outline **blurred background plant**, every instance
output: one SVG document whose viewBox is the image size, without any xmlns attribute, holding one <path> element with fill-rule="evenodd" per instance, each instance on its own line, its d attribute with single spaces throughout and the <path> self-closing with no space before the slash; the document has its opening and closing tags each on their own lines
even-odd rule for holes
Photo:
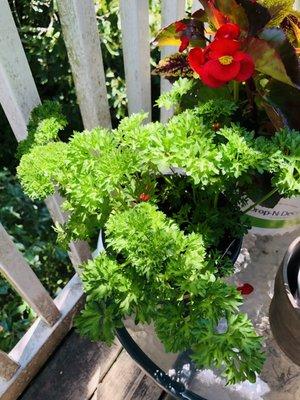
<svg viewBox="0 0 300 400">
<path fill-rule="evenodd" d="M 0 171 L 0 220 L 3 226 L 14 239 L 18 249 L 22 252 L 27 261 L 51 295 L 55 296 L 60 289 L 67 283 L 74 273 L 71 266 L 67 255 L 56 243 L 56 236 L 54 232 L 51 228 L 52 222 L 46 207 L 43 202 L 37 202 L 33 203 L 28 197 L 24 195 L 20 186 L 10 171 L 5 168 Z M 1 350 L 8 350 L 18 341 L 35 317 L 33 312 L 4 279 L 0 277 L 0 346 Z"/>
<path fill-rule="evenodd" d="M 0 220 L 13 237 L 15 242 L 48 290 L 54 295 L 68 280 L 73 273 L 67 255 L 57 247 L 55 235 L 52 231 L 50 218 L 46 207 L 40 203 L 33 203 L 24 196 L 14 176 L 18 161 L 15 156 L 17 144 L 3 111 L 0 106 L 0 145 L 2 149 L 0 156 Z M 82 130 L 82 124 L 69 63 L 61 31 L 56 0 L 8 0 L 41 98 L 59 100 L 63 106 L 63 111 L 69 122 L 67 137 L 74 130 Z M 95 5 L 106 75 L 107 88 L 113 126 L 117 125 L 119 120 L 127 114 L 127 103 L 120 28 L 119 7 L 119 0 L 95 0 Z M 32 311 L 12 289 L 6 281 L 0 277 L 0 349 L 8 350 L 16 343 L 35 317 Z M 160 11 L 161 0 L 149 0 L 151 36 L 155 36 L 161 25 Z M 152 79 L 152 88 L 153 102 L 159 95 L 159 77 L 155 76 Z M 152 64 L 158 62 L 160 56 L 158 49 L 151 50 Z M 153 108 L 153 118 L 158 119 L 158 108 Z"/>
</svg>

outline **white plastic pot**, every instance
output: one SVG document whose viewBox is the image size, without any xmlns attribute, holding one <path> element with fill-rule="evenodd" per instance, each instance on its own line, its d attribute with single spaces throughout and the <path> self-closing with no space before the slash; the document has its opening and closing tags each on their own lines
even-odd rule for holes
<svg viewBox="0 0 300 400">
<path fill-rule="evenodd" d="M 268 208 L 260 206 L 256 206 L 254 209 L 247 213 L 250 217 L 252 228 L 251 233 L 262 235 L 271 235 L 282 234 L 296 230 L 300 225 L 300 197 L 297 197 L 289 199 L 281 199 L 277 205 L 273 208 Z"/>
</svg>

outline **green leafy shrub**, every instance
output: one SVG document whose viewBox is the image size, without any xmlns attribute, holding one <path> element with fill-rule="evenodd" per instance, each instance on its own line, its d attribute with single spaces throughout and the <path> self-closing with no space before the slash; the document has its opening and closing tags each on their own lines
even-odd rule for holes
<svg viewBox="0 0 300 400">
<path fill-rule="evenodd" d="M 4 169 L 0 171 L 0 218 L 1 222 L 7 231 L 13 238 L 15 243 L 50 294 L 53 296 L 62 288 L 74 273 L 67 256 L 66 252 L 61 249 L 56 243 L 56 237 L 51 226 L 51 219 L 45 205 L 39 202 L 32 203 L 28 197 L 24 195 L 19 184 L 9 171 Z M 1 350 L 6 351 L 10 350 L 22 336 L 35 318 L 35 314 L 25 302 L 18 296 L 5 279 L 0 277 L 0 346 Z"/>
<path fill-rule="evenodd" d="M 118 128 L 112 131 L 98 128 L 91 131 L 75 132 L 67 144 L 55 140 L 44 145 L 35 144 L 21 159 L 18 175 L 27 194 L 34 198 L 42 198 L 58 189 L 65 198 L 64 208 L 71 213 L 67 224 L 56 227 L 61 243 L 66 245 L 70 240 L 85 239 L 91 242 L 101 228 L 105 234 L 106 251 L 85 265 L 83 278 L 87 299 L 86 307 L 78 321 L 81 332 L 96 340 L 112 341 L 116 330 L 127 316 L 134 316 L 136 322 L 146 323 L 153 321 L 158 335 L 168 351 L 178 351 L 192 348 L 196 365 L 221 367 L 230 384 L 245 379 L 253 381 L 263 362 L 263 356 L 260 350 L 261 341 L 247 317 L 237 312 L 242 300 L 236 288 L 226 284 L 222 278 L 232 272 L 232 265 L 226 253 L 233 240 L 246 232 L 248 227 L 247 219 L 241 209 L 247 195 L 247 189 L 253 178 L 268 173 L 274 191 L 286 196 L 299 194 L 298 176 L 290 172 L 300 169 L 296 133 L 284 130 L 269 138 L 257 137 L 237 123 L 230 122 L 235 109 L 234 103 L 222 98 L 199 104 L 176 115 L 166 125 L 158 122 L 143 124 L 147 114 L 139 114 L 123 119 Z M 220 333 L 217 328 L 223 318 L 227 323 L 227 332 Z M 216 130 L 212 123 L 215 114 L 223 122 Z"/>
</svg>

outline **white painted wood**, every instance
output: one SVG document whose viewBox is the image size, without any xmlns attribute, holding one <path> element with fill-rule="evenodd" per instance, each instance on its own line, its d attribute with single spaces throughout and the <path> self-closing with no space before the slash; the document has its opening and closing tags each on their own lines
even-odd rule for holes
<svg viewBox="0 0 300 400">
<path fill-rule="evenodd" d="M 192 11 L 193 12 L 194 12 L 200 9 L 201 8 L 203 8 L 199 0 L 193 0 Z"/>
<path fill-rule="evenodd" d="M 75 84 L 78 101 L 84 125 L 86 129 L 91 129 L 97 126 L 110 127 L 111 123 L 107 95 L 106 86 L 99 35 L 96 18 L 94 0 L 88 0 L 81 1 L 75 0 L 57 0 L 62 29 Z"/>
<path fill-rule="evenodd" d="M 52 325 L 58 320 L 60 315 L 58 310 L 48 293 L 16 247 L 11 238 L 5 230 L 3 226 L 0 223 L 0 271 L 11 283 L 25 301 L 31 306 L 34 311 L 50 325 Z"/>
<path fill-rule="evenodd" d="M 300 10 L 300 0 L 296 0 L 294 3 L 294 7 L 296 10 Z"/>
<path fill-rule="evenodd" d="M 7 0 L 0 0 L 0 92 L 0 102 L 8 119 L 18 141 L 23 140 L 26 136 L 26 128 L 30 113 L 33 108 L 40 103 L 39 96 L 28 64 L 26 58 Z"/>
<path fill-rule="evenodd" d="M 149 113 L 149 120 L 151 120 L 151 90 L 150 67 L 150 45 L 149 22 L 149 7 L 148 0 L 120 0 L 120 6 L 122 33 L 122 37 L 126 83 L 129 113 L 136 113 L 142 110 Z"/>
<path fill-rule="evenodd" d="M 83 291 L 80 279 L 76 274 L 59 294 L 54 302 L 59 311 L 61 316 L 54 326 L 50 327 L 39 317 L 9 354 L 9 357 L 16 361 L 20 366 L 10 381 L 6 381 L 0 377 L 0 396 L 1 400 L 15 400 L 23 391 L 33 377 L 39 370 L 67 333 L 72 325 L 73 317 L 83 305 Z"/>
<path fill-rule="evenodd" d="M 0 93 L 0 102 L 5 112 L 9 122 L 18 141 L 25 139 L 27 135 L 27 125 L 32 109 L 40 103 L 40 98 L 27 61 L 7 0 L 0 0 Z M 71 243 L 70 247 L 72 264 L 76 267 L 88 258 L 91 257 L 88 245 L 83 243 Z M 46 203 L 54 220 L 62 223 L 66 219 L 66 214 L 61 211 L 59 207 L 61 200 L 55 195 L 54 197 L 47 199 Z"/>
<path fill-rule="evenodd" d="M 177 20 L 182 19 L 185 15 L 185 0 L 162 0 L 162 28 Z M 166 46 L 161 48 L 161 58 L 164 58 L 171 54 L 178 52 L 178 46 Z M 163 108 L 161 110 L 161 122 L 166 122 L 173 114 L 173 109 L 167 110 Z M 172 88 L 172 84 L 167 80 L 161 77 L 161 93 L 168 91 Z"/>
<path fill-rule="evenodd" d="M 17 363 L 12 359 L 7 354 L 0 350 L 0 376 L 2 376 L 2 378 L 6 380 L 10 380 L 19 368 L 19 364 Z"/>
</svg>

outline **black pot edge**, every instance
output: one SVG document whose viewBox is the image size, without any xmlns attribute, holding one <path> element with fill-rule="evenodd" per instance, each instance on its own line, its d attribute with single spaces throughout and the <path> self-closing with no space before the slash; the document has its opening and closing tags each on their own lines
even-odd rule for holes
<svg viewBox="0 0 300 400">
<path fill-rule="evenodd" d="M 116 330 L 116 334 L 118 338 L 122 345 L 135 362 L 139 365 L 142 370 L 151 378 L 166 392 L 175 398 L 179 400 L 208 400 L 186 389 L 185 385 L 181 383 L 174 380 L 170 377 L 151 360 L 142 350 L 137 344 L 126 329 L 127 328 L 120 328 Z"/>
<path fill-rule="evenodd" d="M 230 257 L 231 260 L 233 264 L 236 262 L 241 251 L 242 246 L 243 242 L 243 237 L 242 237 L 234 240 L 233 247 L 233 253 Z"/>
</svg>

